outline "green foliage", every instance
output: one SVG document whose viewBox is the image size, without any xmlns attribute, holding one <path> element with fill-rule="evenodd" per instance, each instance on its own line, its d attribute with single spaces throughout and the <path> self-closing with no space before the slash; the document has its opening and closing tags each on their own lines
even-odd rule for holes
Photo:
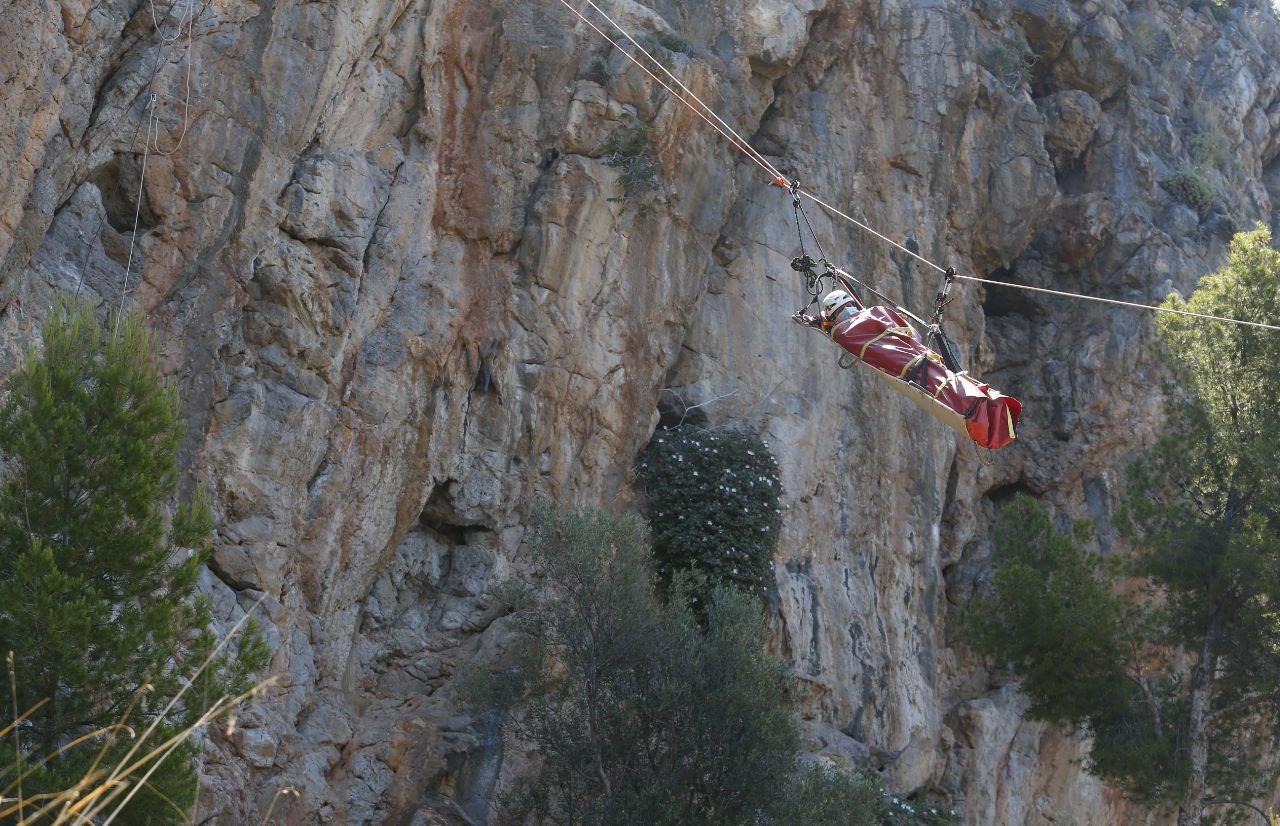
<svg viewBox="0 0 1280 826">
<path fill-rule="evenodd" d="M 672 32 L 660 32 L 653 36 L 654 41 L 663 48 L 670 52 L 688 54 L 692 52 L 692 45 L 688 40 Z"/>
<path fill-rule="evenodd" d="M 825 766 L 809 766 L 798 772 L 787 786 L 785 794 L 780 798 L 770 825 L 807 824 L 814 826 L 878 826 L 884 821 L 888 802 L 878 782 L 872 777 L 852 773 Z"/>
<path fill-rule="evenodd" d="M 1208 128 L 1194 135 L 1190 143 L 1191 154 L 1194 161 L 1198 166 L 1212 168 L 1219 168 L 1228 161 L 1228 150 L 1225 137 L 1220 128 Z"/>
<path fill-rule="evenodd" d="M 208 499 L 202 491 L 168 515 L 165 506 L 177 490 L 176 454 L 183 429 L 177 392 L 160 376 L 152 342 L 139 318 L 124 319 L 112 332 L 103 332 L 87 304 L 58 306 L 43 327 L 43 354 L 33 348 L 8 385 L 8 396 L 0 414 L 0 454 L 4 461 L 0 485 L 0 650 L 14 652 L 19 710 L 47 701 L 19 730 L 26 761 L 51 754 L 74 737 L 116 723 L 133 704 L 129 720 L 134 727 L 152 722 L 213 648 L 207 605 L 195 598 L 196 574 L 208 551 L 212 525 Z M 187 745 L 150 777 L 150 787 L 135 798 L 124 822 L 180 822 L 195 793 L 194 746 Z M 254 634 L 236 658 L 222 658 L 219 668 L 199 678 L 190 698 L 195 705 L 180 704 L 160 728 L 161 738 L 181 727 L 228 690 L 244 690 L 249 672 L 264 664 L 262 641 Z M 25 793 L 62 790 L 79 779 L 99 748 L 74 749 L 39 766 L 23 783 Z M 122 739 L 107 749 L 101 763 L 111 766 L 129 747 Z"/>
<path fill-rule="evenodd" d="M 682 581 L 674 582 L 668 607 L 661 606 L 651 584 L 645 525 L 633 516 L 614 519 L 595 511 L 555 512 L 542 508 L 531 534 L 530 547 L 541 572 L 554 589 L 520 615 L 523 644 L 512 658 L 517 668 L 498 678 L 489 696 L 507 708 L 509 732 L 536 744 L 545 761 L 531 787 L 504 803 L 513 822 L 530 813 L 552 823 L 633 824 L 746 824 L 773 800 L 792 766 L 798 745 L 797 722 L 787 708 L 788 681 L 780 663 L 763 653 L 764 631 L 759 604 L 753 597 L 731 589 L 714 588 L 705 609 L 705 627 L 690 607 L 690 594 Z"/>
<path fill-rule="evenodd" d="M 1154 722 L 1160 713 L 1148 705 L 1147 695 L 1161 688 L 1144 679 L 1143 662 L 1149 656 L 1152 616 L 1118 590 L 1122 572 L 1118 559 L 1099 556 L 1082 546 L 1091 537 L 1088 522 L 1076 521 L 1070 534 L 1056 531 L 1046 507 L 1022 495 L 998 514 L 995 535 L 997 549 L 990 595 L 973 600 L 962 615 L 966 637 L 977 651 L 1012 669 L 1031 702 L 1030 715 L 1072 729 L 1083 724 L 1092 731 L 1091 770 L 1124 784 L 1131 794 L 1146 799 L 1170 793 L 1171 745 L 1166 731 Z"/>
<path fill-rule="evenodd" d="M 624 197 L 632 197 L 657 188 L 660 183 L 658 176 L 659 167 L 654 157 L 648 124 L 633 117 L 626 126 L 614 131 L 601 149 L 607 166 L 621 170 L 619 180 L 624 192 Z"/>
<path fill-rule="evenodd" d="M 1220 169 L 1228 165 L 1232 159 L 1223 125 L 1223 115 L 1220 109 L 1212 99 L 1202 95 L 1197 95 L 1189 102 L 1187 109 L 1194 132 L 1189 144 L 1191 158 L 1198 169 Z"/>
<path fill-rule="evenodd" d="M 825 766 L 809 766 L 798 772 L 788 784 L 774 811 L 764 822 L 768 826 L 792 826 L 798 823 L 807 826 L 950 826 L 960 823 L 960 818 L 947 809 L 888 795 L 875 777 L 862 773 L 855 773 Z"/>
<path fill-rule="evenodd" d="M 1143 15 L 1136 20 L 1129 32 L 1129 38 L 1135 54 L 1139 59 L 1145 59 L 1155 56 L 1164 33 L 1152 17 Z"/>
<path fill-rule="evenodd" d="M 1225 797 L 1246 794 L 1257 789 L 1251 767 L 1231 757 L 1248 753 L 1245 717 L 1267 710 L 1274 725 L 1280 711 L 1274 689 L 1280 682 L 1280 625 L 1275 608 L 1280 602 L 1280 482 L 1274 470 L 1280 457 L 1280 390 L 1274 380 L 1274 367 L 1280 357 L 1280 335 L 1246 326 L 1199 322 L 1170 314 L 1157 320 L 1172 378 L 1167 407 L 1170 431 L 1129 471 L 1129 496 L 1121 513 L 1121 528 L 1142 550 L 1139 569 L 1161 588 L 1168 605 L 1168 641 L 1206 661 L 1210 678 L 1197 683 L 1197 671 L 1185 678 L 1190 698 L 1201 688 L 1212 714 L 1200 736 L 1210 740 L 1210 786 Z M 1171 294 L 1165 307 L 1272 324 L 1280 322 L 1280 253 L 1272 248 L 1270 232 L 1261 227 L 1234 237 L 1226 268 L 1204 278 L 1188 301 Z"/>
<path fill-rule="evenodd" d="M 592 61 L 583 75 L 584 79 L 598 84 L 601 86 L 607 86 L 610 78 L 610 75 L 607 64 L 602 58 L 596 57 Z"/>
<path fill-rule="evenodd" d="M 773 582 L 772 561 L 780 524 L 780 484 L 777 464 L 768 446 L 757 435 L 747 432 L 709 432 L 691 426 L 658 431 L 639 458 L 637 468 L 650 504 L 648 513 L 654 532 L 654 551 L 659 574 L 665 582 L 678 572 L 690 571 L 703 576 L 711 583 L 734 584 L 759 591 Z"/>
<path fill-rule="evenodd" d="M 1113 594 L 1118 576 L 1115 566 L 1079 545 L 1088 536 L 1088 525 L 1078 521 L 1072 534 L 1057 533 L 1046 508 L 1028 497 L 1020 496 L 1000 513 L 995 532 L 997 550 L 991 597 L 974 599 L 965 615 L 970 640 L 976 651 L 1009 664 L 1022 679 L 1024 689 L 1033 702 L 1030 712 L 1038 718 L 1071 725 L 1086 720 L 1101 696 L 1111 702 L 1118 662 L 1122 662 L 1120 628 L 1124 607 Z"/>
<path fill-rule="evenodd" d="M 1147 799 L 1181 800 L 1183 823 L 1199 823 L 1203 796 L 1210 790 L 1224 798 L 1248 799 L 1266 785 L 1255 751 L 1257 720 L 1267 720 L 1270 736 L 1280 736 L 1280 618 L 1280 480 L 1274 470 L 1280 460 L 1280 387 L 1272 375 L 1280 357 L 1280 337 L 1269 331 L 1166 314 L 1157 320 L 1170 373 L 1166 434 L 1130 467 L 1117 526 L 1137 550 L 1129 574 L 1143 578 L 1145 589 L 1121 589 L 1115 564 L 1083 550 L 1076 539 L 1053 533 L 1044 510 L 1022 500 L 1002 514 L 992 595 L 971 604 L 965 628 L 976 649 L 1012 666 L 1040 718 L 1070 725 L 1083 724 L 1092 732 L 1091 769 L 1121 782 L 1132 795 Z M 1262 227 L 1234 238 L 1227 267 L 1205 278 L 1187 302 L 1171 295 L 1165 307 L 1275 325 L 1280 319 L 1280 253 L 1271 248 L 1270 232 Z"/>
<path fill-rule="evenodd" d="M 1038 56 L 1024 43 L 1018 44 L 997 44 L 991 52 L 992 73 L 1011 90 L 1015 90 L 1025 85 L 1030 84 L 1034 76 L 1034 69 L 1038 61 Z"/>
<path fill-rule="evenodd" d="M 1202 219 L 1207 216 L 1213 205 L 1215 198 L 1214 190 L 1204 175 L 1195 169 L 1187 167 L 1179 170 L 1163 179 L 1160 184 L 1178 200 L 1196 210 Z"/>
<path fill-rule="evenodd" d="M 513 617 L 519 634 L 503 669 L 470 675 L 467 693 L 473 704 L 500 709 L 506 732 L 535 747 L 542 760 L 529 784 L 501 801 L 503 822 L 523 822 L 531 815 L 543 823 L 696 826 L 862 826 L 869 823 L 926 826 L 959 822 L 934 808 L 887 796 L 874 778 L 828 768 L 798 767 L 799 720 L 789 709 L 791 681 L 779 661 L 764 653 L 765 631 L 758 600 L 737 588 L 713 587 L 697 611 L 687 577 L 676 577 L 665 606 L 654 591 L 646 525 L 634 516 L 614 518 L 593 510 L 558 511 L 539 506 L 528 545 L 544 586 L 539 592 L 505 596 L 520 608 Z"/>
</svg>

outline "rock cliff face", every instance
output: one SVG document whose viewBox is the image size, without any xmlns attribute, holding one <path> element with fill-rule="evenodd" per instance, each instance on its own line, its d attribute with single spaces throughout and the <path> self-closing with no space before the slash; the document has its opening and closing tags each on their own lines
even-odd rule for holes
<svg viewBox="0 0 1280 826">
<path fill-rule="evenodd" d="M 630 466 L 665 408 L 696 405 L 711 424 L 750 422 L 775 446 L 786 488 L 774 644 L 812 687 L 805 709 L 813 749 L 848 760 L 874 746 L 893 789 L 945 798 L 973 823 L 1161 823 L 1169 814 L 1138 811 L 1081 770 L 1079 741 L 1024 719 L 1018 692 L 953 646 L 954 618 L 986 570 L 994 505 L 1020 489 L 1045 497 L 1061 514 L 1099 519 L 1104 551 L 1120 468 L 1160 422 L 1150 317 L 1097 305 L 962 284 L 949 316 L 967 362 L 1027 404 L 1021 441 L 998 454 L 980 453 L 858 371 L 840 372 L 830 345 L 786 320 L 805 299 L 787 262 L 797 251 L 788 198 L 555 1 L 373 0 L 315 3 L 296 0 L 30 0 L 0 6 L 0 158 L 0 370 L 11 370 L 57 290 L 81 291 L 108 310 L 137 304 L 153 321 L 191 422 L 183 457 L 215 493 L 220 525 L 205 587 L 228 622 L 261 597 L 281 684 L 227 736 L 210 734 L 202 808 L 222 824 L 258 822 L 284 785 L 301 795 L 275 800 L 275 817 L 291 823 L 485 822 L 488 800 L 528 759 L 505 748 L 491 722 L 460 716 L 453 695 L 459 665 L 501 650 L 505 623 L 486 586 L 520 569 L 524 517 L 535 494 L 619 508 L 634 502 Z M 610 0 L 607 7 L 775 163 L 854 215 L 966 273 L 1149 303 L 1219 265 L 1233 228 L 1280 217 L 1280 26 L 1270 8 L 1109 0 L 708 0 Z M 930 302 L 937 280 L 869 236 L 814 213 L 826 253 L 917 308 Z M 601 147 L 635 118 L 650 125 L 658 188 L 627 198 Z M 1160 183 L 1190 164 L 1202 170 L 1216 198 L 1198 213 Z"/>
</svg>

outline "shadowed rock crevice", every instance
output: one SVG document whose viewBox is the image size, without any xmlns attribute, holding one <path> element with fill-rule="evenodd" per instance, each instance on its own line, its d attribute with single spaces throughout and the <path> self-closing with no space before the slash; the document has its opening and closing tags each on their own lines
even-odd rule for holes
<svg viewBox="0 0 1280 826">
<path fill-rule="evenodd" d="M 475 520 L 469 520 L 459 512 L 452 498 L 458 488 L 458 482 L 450 480 L 438 485 L 434 488 L 423 509 L 419 522 L 421 528 L 428 530 L 454 545 L 464 545 L 474 540 L 479 533 L 493 533 L 491 528 Z"/>
<path fill-rule="evenodd" d="M 456 677 L 468 662 L 498 659 L 509 630 L 493 586 L 524 574 L 525 515 L 534 496 L 628 510 L 638 497 L 628 474 L 655 426 L 750 424 L 775 448 L 785 492 L 772 636 L 809 685 L 810 751 L 876 760 L 841 740 L 840 725 L 895 755 L 883 773 L 897 794 L 930 790 L 977 823 L 1155 823 L 1081 769 L 1079 741 L 1024 719 L 1018 694 L 952 642 L 954 613 L 983 581 L 995 508 L 1018 490 L 1032 491 L 1061 515 L 1110 518 L 1117 470 L 1160 426 L 1151 316 L 998 287 L 958 284 L 945 320 L 971 371 L 1026 403 L 1018 443 L 981 456 L 859 370 L 838 371 L 831 343 L 786 319 L 806 299 L 787 263 L 799 252 L 788 198 L 701 122 L 557 4 L 375 0 L 357 3 L 205 3 L 191 48 L 194 120 L 180 153 L 150 157 L 129 297 L 148 315 L 188 409 L 183 466 L 211 486 L 220 520 L 209 587 L 267 591 L 279 689 L 258 706 L 240 746 L 209 742 L 199 818 L 257 824 L 279 785 L 303 790 L 286 816 L 298 822 L 371 823 L 481 820 L 482 802 L 517 785 L 530 756 L 505 746 L 495 786 L 485 728 L 459 712 Z M 1233 7 L 1218 21 L 1208 3 L 1127 5 L 1111 0 L 983 0 L 971 6 L 855 0 L 645 0 L 611 5 L 642 43 L 663 35 L 662 60 L 776 165 L 829 202 L 895 239 L 913 233 L 925 255 L 962 273 L 1152 303 L 1221 265 L 1230 218 L 1280 221 L 1280 27 L 1269 9 Z M 150 88 L 167 116 L 181 103 L 187 43 L 165 44 L 150 27 L 144 2 L 129 26 L 104 4 L 0 3 L 0 72 L 20 93 L 0 97 L 0 306 L 0 374 L 24 354 L 55 291 L 77 286 L 105 307 L 117 305 L 140 171 L 134 134 Z M 937 275 L 894 255 L 878 240 L 815 207 L 809 214 L 830 258 L 927 313 Z M 1204 219 L 1160 184 L 1193 158 L 1198 97 L 1218 110 L 1231 161 L 1204 170 L 1217 199 Z M 646 201 L 621 202 L 620 172 L 599 157 L 610 136 L 638 120 L 645 122 L 661 185 Z M 1144 46 L 1138 21 L 1164 36 Z M 435 806 L 427 788 L 458 801 Z"/>
<path fill-rule="evenodd" d="M 149 197 L 144 187 L 139 192 L 142 169 L 142 155 L 119 154 L 94 171 L 90 179 L 100 190 L 107 222 L 117 233 L 125 234 L 134 231 L 135 214 L 139 233 L 157 227 L 160 220 L 151 206 Z"/>
<path fill-rule="evenodd" d="M 1035 318 L 1041 311 L 1032 293 L 1014 288 L 996 285 L 985 285 L 986 296 L 982 304 L 983 313 L 989 318 L 997 318 L 1009 316 L 1016 316 L 1024 318 Z M 1004 268 L 997 268 L 986 275 L 988 279 L 1009 283 L 1019 283 L 1012 270 Z"/>
<path fill-rule="evenodd" d="M 1010 503 L 1016 497 L 1022 495 L 1039 498 L 1041 494 L 1036 493 L 1029 485 L 1020 481 L 1001 485 L 986 492 L 984 496 L 998 508 Z"/>
</svg>

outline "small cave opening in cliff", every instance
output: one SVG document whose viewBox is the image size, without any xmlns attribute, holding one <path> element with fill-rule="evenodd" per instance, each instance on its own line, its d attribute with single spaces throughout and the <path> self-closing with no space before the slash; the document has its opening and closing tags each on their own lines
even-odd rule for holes
<svg viewBox="0 0 1280 826">
<path fill-rule="evenodd" d="M 668 430 L 687 425 L 702 427 L 707 425 L 708 421 L 706 413 L 695 405 L 691 405 L 677 392 L 669 388 L 664 390 L 659 400 L 657 407 L 659 415 L 658 430 Z"/>
<path fill-rule="evenodd" d="M 159 224 L 159 218 L 154 211 L 142 183 L 142 165 L 141 158 L 132 154 L 120 153 L 96 169 L 90 179 L 99 190 L 108 223 L 116 232 L 123 234 L 133 232 L 136 215 L 138 231 L 150 230 Z"/>
<path fill-rule="evenodd" d="M 490 528 L 468 520 L 460 514 L 453 501 L 453 496 L 457 483 L 452 480 L 435 486 L 419 517 L 419 523 L 423 528 L 436 534 L 454 546 L 468 544 L 470 534 L 477 532 L 488 532 Z"/>
<path fill-rule="evenodd" d="M 985 298 L 982 305 L 984 313 L 987 317 L 1015 316 L 1030 317 L 1038 313 L 1039 308 L 1026 291 L 1001 286 L 987 285 Z M 1012 270 L 1001 267 L 991 271 L 986 277 L 992 280 L 1017 283 Z"/>
<path fill-rule="evenodd" d="M 1025 495 L 1036 499 L 1040 495 L 1024 482 L 1018 481 L 997 486 L 986 492 L 985 497 L 991 501 L 999 508 L 1009 503 L 1019 495 Z"/>
<path fill-rule="evenodd" d="M 488 395 L 500 396 L 500 388 L 494 375 L 492 366 L 488 358 L 482 358 L 473 383 L 473 392 Z"/>
</svg>

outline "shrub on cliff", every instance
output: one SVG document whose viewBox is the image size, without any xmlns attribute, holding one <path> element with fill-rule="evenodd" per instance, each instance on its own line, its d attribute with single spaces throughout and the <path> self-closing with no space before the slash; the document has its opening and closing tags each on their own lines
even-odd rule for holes
<svg viewBox="0 0 1280 826">
<path fill-rule="evenodd" d="M 1213 188 L 1203 174 L 1192 168 L 1183 168 L 1163 179 L 1160 184 L 1176 198 L 1196 211 L 1202 219 L 1207 216 L 1214 203 L 1215 195 Z"/>
<path fill-rule="evenodd" d="M 777 464 L 768 446 L 754 433 L 729 431 L 712 432 L 688 426 L 658 431 L 640 457 L 637 467 L 648 502 L 648 516 L 653 529 L 654 554 L 659 576 L 667 582 L 678 572 L 694 572 L 714 583 L 733 584 L 758 592 L 773 582 L 772 559 L 777 542 L 780 523 L 779 495 L 781 488 Z"/>
<path fill-rule="evenodd" d="M 927 824 L 956 822 L 934 809 L 887 797 L 873 778 L 833 769 L 802 769 L 798 766 L 799 720 L 790 708 L 790 682 L 781 662 L 764 652 L 765 630 L 756 598 L 735 588 L 714 587 L 696 612 L 684 577 L 673 581 L 666 606 L 657 597 L 652 581 L 646 525 L 636 517 L 613 518 L 596 511 L 556 511 L 543 506 L 530 533 L 529 546 L 544 586 L 514 594 L 516 638 L 503 669 L 475 672 L 468 683 L 471 701 L 501 711 L 505 732 L 534 747 L 541 760 L 525 784 L 502 800 L 502 822 L 522 822 L 531 814 L 547 823 L 751 826 L 866 826 L 870 824 Z"/>
<path fill-rule="evenodd" d="M 650 137 L 650 126 L 639 119 L 632 118 L 627 125 L 614 131 L 601 149 L 606 166 L 620 170 L 619 182 L 623 189 L 624 197 L 636 196 L 658 187 L 660 182 L 658 176 L 659 167 L 654 157 Z"/>
<path fill-rule="evenodd" d="M 12 651 L 16 695 L 10 708 L 36 710 L 13 733 L 25 797 L 70 788 L 92 764 L 110 769 L 130 747 L 128 739 L 96 737 L 86 746 L 60 751 L 79 736 L 110 728 L 123 717 L 137 730 L 164 716 L 154 740 L 160 742 L 228 691 L 243 690 L 246 674 L 264 664 L 262 641 L 252 633 L 235 657 L 221 657 L 216 669 L 198 671 L 213 647 L 207 606 L 195 597 L 196 574 L 207 553 L 212 526 L 208 498 L 200 493 L 169 514 L 164 506 L 177 490 L 176 455 L 183 428 L 177 391 L 160 377 L 151 340 L 139 318 L 128 318 L 104 333 L 86 304 L 57 307 L 43 328 L 43 354 L 32 350 L 9 382 L 0 422 L 0 651 Z M 195 747 L 187 743 L 156 769 L 122 816 L 125 822 L 183 822 L 196 790 Z M 188 698 L 165 717 L 162 710 L 185 682 L 197 680 Z M 16 785 L 3 794 L 16 797 Z"/>
<path fill-rule="evenodd" d="M 1280 622 L 1280 486 L 1274 469 L 1280 464 L 1280 387 L 1274 379 L 1280 339 L 1273 331 L 1167 315 L 1157 320 L 1170 373 L 1166 433 L 1130 467 L 1118 525 L 1137 550 L 1129 573 L 1146 581 L 1146 591 L 1119 590 L 1116 563 L 1083 550 L 1078 539 L 1056 533 L 1043 507 L 1020 500 L 1001 516 L 993 593 L 970 606 L 970 638 L 978 649 L 1014 669 L 1039 718 L 1089 728 L 1091 770 L 1117 781 L 1137 797 L 1178 802 L 1180 826 L 1198 826 L 1205 817 L 1205 799 L 1248 800 L 1270 788 L 1258 756 L 1260 720 L 1269 739 L 1280 736 Z M 1227 267 L 1205 278 L 1187 302 L 1171 296 L 1166 307 L 1271 324 L 1280 323 L 1280 257 L 1266 228 L 1235 237 Z"/>
<path fill-rule="evenodd" d="M 544 760 L 533 784 L 505 801 L 512 819 L 534 813 L 552 823 L 634 824 L 746 823 L 776 796 L 799 748 L 797 722 L 787 707 L 787 679 L 780 663 L 763 653 L 764 627 L 756 599 L 731 589 L 714 588 L 705 607 L 705 627 L 694 614 L 682 582 L 673 583 L 668 607 L 660 603 L 651 584 L 647 529 L 637 517 L 612 518 L 596 511 L 560 512 L 542 509 L 528 542 L 547 587 L 520 615 L 521 641 L 511 671 L 496 675 L 490 700 L 507 710 L 507 731 L 535 744 Z"/>
</svg>

